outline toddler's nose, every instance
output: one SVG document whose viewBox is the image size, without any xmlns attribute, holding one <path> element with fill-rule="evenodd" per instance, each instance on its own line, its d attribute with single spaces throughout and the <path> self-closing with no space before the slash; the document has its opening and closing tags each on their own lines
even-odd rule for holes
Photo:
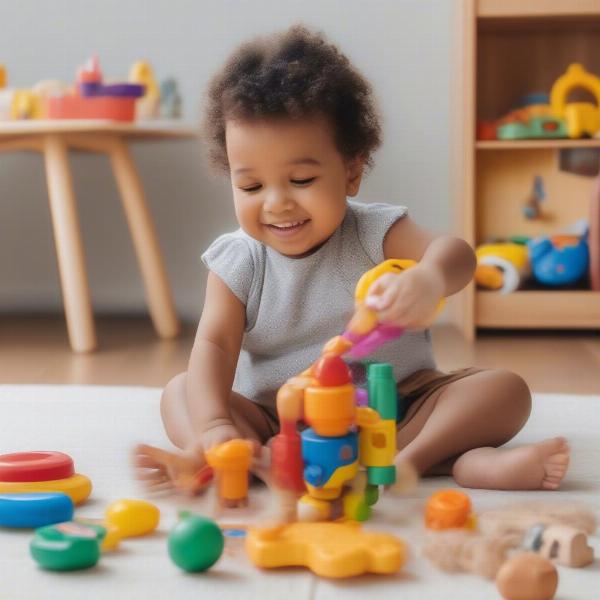
<svg viewBox="0 0 600 600">
<path fill-rule="evenodd" d="M 264 210 L 271 213 L 279 213 L 287 211 L 293 207 L 293 201 L 284 190 L 277 189 L 269 192 L 264 203 Z"/>
</svg>

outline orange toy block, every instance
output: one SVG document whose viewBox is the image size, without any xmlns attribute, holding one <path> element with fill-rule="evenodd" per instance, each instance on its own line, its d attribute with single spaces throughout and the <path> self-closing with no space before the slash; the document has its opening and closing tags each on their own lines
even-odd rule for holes
<svg viewBox="0 0 600 600">
<path fill-rule="evenodd" d="M 320 576 L 332 578 L 343 578 L 355 576 L 365 573 L 386 574 L 397 572 L 406 561 L 407 551 L 405 543 L 392 535 L 372 532 L 363 530 L 358 522 L 351 521 L 346 522 L 299 522 L 277 527 L 250 529 L 246 541 L 246 551 L 251 561 L 257 566 L 265 568 L 304 566 Z"/>
</svg>

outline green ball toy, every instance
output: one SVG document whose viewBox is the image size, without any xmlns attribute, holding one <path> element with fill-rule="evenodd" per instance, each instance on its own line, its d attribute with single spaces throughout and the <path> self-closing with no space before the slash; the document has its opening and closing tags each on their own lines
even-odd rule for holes
<svg viewBox="0 0 600 600">
<path fill-rule="evenodd" d="M 189 572 L 200 572 L 209 569 L 220 557 L 224 548 L 224 537 L 219 526 L 211 519 L 186 512 L 180 512 L 178 523 L 171 529 L 168 539 L 168 549 L 171 560 L 180 568 Z"/>
</svg>

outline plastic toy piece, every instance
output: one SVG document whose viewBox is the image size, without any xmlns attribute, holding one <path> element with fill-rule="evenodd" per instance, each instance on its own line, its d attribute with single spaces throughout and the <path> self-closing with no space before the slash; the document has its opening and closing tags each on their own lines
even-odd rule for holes
<svg viewBox="0 0 600 600">
<path fill-rule="evenodd" d="M 49 97 L 46 104 L 47 110 L 47 118 L 52 119 L 104 119 L 120 121 L 133 121 L 135 117 L 135 102 L 144 92 L 144 86 L 130 83 L 121 83 L 106 85 L 102 84 L 102 74 L 100 70 L 97 57 L 93 57 L 77 74 L 77 92 L 73 94 L 67 94 Z"/>
<path fill-rule="evenodd" d="M 159 116 L 164 119 L 173 119 L 180 118 L 182 113 L 182 101 L 177 81 L 173 78 L 168 78 L 161 83 L 160 88 L 160 101 Z"/>
<path fill-rule="evenodd" d="M 73 516 L 73 503 L 68 495 L 61 493 L 27 493 L 23 494 L 0 494 L 0 526 L 16 528 L 36 528 L 71 520 Z"/>
<path fill-rule="evenodd" d="M 105 519 L 108 524 L 112 525 L 118 529 L 121 538 L 135 537 L 145 535 L 155 530 L 159 523 L 160 519 L 160 511 L 155 505 L 147 501 L 135 499 L 123 499 L 111 503 L 106 510 Z"/>
<path fill-rule="evenodd" d="M 297 429 L 297 422 L 303 418 L 303 402 L 304 398 L 302 389 L 288 382 L 279 389 L 277 395 L 277 410 L 280 421 L 280 432 L 272 439 L 271 468 L 271 474 L 274 486 L 279 490 L 285 490 L 300 494 L 305 490 L 303 478 L 304 467 L 301 455 L 301 439 Z"/>
<path fill-rule="evenodd" d="M 593 137 L 600 128 L 600 88 L 600 78 L 586 71 L 580 63 L 573 63 L 568 68 L 565 74 L 558 78 L 552 88 L 550 96 L 550 103 L 555 116 L 566 119 L 568 136 L 572 138 L 578 138 L 585 135 Z M 568 103 L 568 97 L 575 88 L 582 88 L 592 94 L 596 99 L 596 105 L 586 102 L 580 102 Z"/>
<path fill-rule="evenodd" d="M 67 571 L 83 569 L 93 567 L 98 561 L 100 557 L 100 545 L 105 534 L 105 530 L 99 526 L 86 526 L 73 522 L 68 522 L 37 529 L 30 545 L 30 551 L 34 560 L 43 568 L 56 571 Z"/>
<path fill-rule="evenodd" d="M 69 496 L 75 505 L 82 503 L 89 497 L 92 487 L 91 481 L 85 476 L 80 474 L 76 474 L 72 476 L 64 479 L 30 482 L 0 482 L 0 494 L 15 493 L 42 492 L 63 492 Z"/>
<path fill-rule="evenodd" d="M 471 502 L 468 496 L 464 493 L 457 490 L 450 489 L 437 492 L 430 497 L 426 505 L 425 514 L 425 524 L 427 528 L 435 530 L 441 530 L 453 528 L 468 528 L 472 526 L 473 522 L 471 515 Z"/>
<path fill-rule="evenodd" d="M 551 600 L 555 595 L 558 585 L 558 573 L 554 565 L 537 554 L 529 552 L 523 552 L 509 558 L 500 569 L 496 577 L 496 585 L 499 592 L 505 600 Z"/>
<path fill-rule="evenodd" d="M 210 519 L 192 514 L 188 512 L 179 512 L 179 522 L 170 530 L 168 541 L 168 549 L 171 560 L 180 568 L 189 572 L 200 572 L 209 569 L 221 556 L 224 546 L 224 536 L 218 524 Z"/>
<path fill-rule="evenodd" d="M 418 264 L 414 261 L 409 259 L 388 259 L 365 273 L 359 280 L 355 289 L 355 313 L 342 336 L 354 344 L 347 354 L 350 359 L 358 359 L 363 358 L 371 354 L 384 344 L 402 335 L 404 331 L 403 328 L 379 322 L 376 311 L 368 307 L 367 298 L 370 287 L 381 276 L 388 273 L 398 274 Z M 445 300 L 441 299 L 438 308 L 438 312 L 443 306 Z"/>
<path fill-rule="evenodd" d="M 310 428 L 306 428 L 301 434 L 302 442 L 302 456 L 305 464 L 304 477 L 306 485 L 311 496 L 321 500 L 331 500 L 339 497 L 344 484 L 353 479 L 357 472 L 358 466 L 358 441 L 356 432 L 349 432 L 345 436 L 331 437 L 322 437 Z"/>
<path fill-rule="evenodd" d="M 543 557 L 562 565 L 577 568 L 583 567 L 592 563 L 594 559 L 594 549 L 588 545 L 588 540 L 585 532 L 565 525 L 536 525 L 529 530 L 524 539 L 523 545 L 526 549 L 538 552 Z"/>
<path fill-rule="evenodd" d="M 23 452 L 0 455 L 0 482 L 33 482 L 54 480 L 67 478 L 74 475 L 74 464 L 72 458 L 66 454 L 60 452 L 46 451 L 36 451 L 32 452 Z"/>
<path fill-rule="evenodd" d="M 526 245 L 517 243 L 501 243 L 497 244 L 483 244 L 476 249 L 477 265 L 475 275 L 475 281 L 481 288 L 496 290 L 504 294 L 510 293 L 518 289 L 523 281 L 530 273 L 529 253 Z"/>
<path fill-rule="evenodd" d="M 351 577 L 365 573 L 385 574 L 397 572 L 405 562 L 407 553 L 405 544 L 399 539 L 391 535 L 363 531 L 358 523 L 353 522 L 339 523 L 295 523 L 275 528 L 257 529 L 250 529 L 246 541 L 246 550 L 251 561 L 258 567 L 269 568 L 296 566 L 304 566 L 322 577 L 339 578 Z"/>
<path fill-rule="evenodd" d="M 115 550 L 119 545 L 122 538 L 121 534 L 118 528 L 115 526 L 99 519 L 81 518 L 76 518 L 75 523 L 98 530 L 98 528 L 102 528 L 99 531 L 105 530 L 105 535 L 101 541 L 101 551 L 103 552 Z"/>
<path fill-rule="evenodd" d="M 135 84 L 141 84 L 144 90 L 142 97 L 136 103 L 136 119 L 149 119 L 158 117 L 160 95 L 159 88 L 154 75 L 152 67 L 148 61 L 137 61 L 131 68 L 128 79 Z"/>
<path fill-rule="evenodd" d="M 586 237 L 572 236 L 538 237 L 528 243 L 528 248 L 533 274 L 537 281 L 545 285 L 556 286 L 574 284 L 586 274 L 589 264 L 589 250 Z"/>
<path fill-rule="evenodd" d="M 318 385 L 327 387 L 342 386 L 352 382 L 352 376 L 349 368 L 339 355 L 331 354 L 324 354 L 315 363 L 311 370 L 311 374 L 317 381 Z"/>
<path fill-rule="evenodd" d="M 206 460 L 216 473 L 219 497 L 223 505 L 230 507 L 247 506 L 248 497 L 249 470 L 254 448 L 249 440 L 234 439 L 214 447 L 205 453 Z"/>
<path fill-rule="evenodd" d="M 342 385 L 329 387 L 316 385 L 311 385 L 304 390 L 304 421 L 311 426 L 318 435 L 329 437 L 345 435 L 354 422 L 356 407 L 354 386 L 350 383 Z"/>
<path fill-rule="evenodd" d="M 369 407 L 378 413 L 379 418 L 375 423 L 367 425 L 361 428 L 359 436 L 361 461 L 367 467 L 368 481 L 369 485 L 393 485 L 396 480 L 396 470 L 393 463 L 396 452 L 396 423 L 398 415 L 397 389 L 390 364 L 381 363 L 368 365 L 368 387 Z"/>
<path fill-rule="evenodd" d="M 532 191 L 522 210 L 525 217 L 530 220 L 539 219 L 541 216 L 541 203 L 546 199 L 546 194 L 543 179 L 540 175 L 535 175 Z"/>
</svg>

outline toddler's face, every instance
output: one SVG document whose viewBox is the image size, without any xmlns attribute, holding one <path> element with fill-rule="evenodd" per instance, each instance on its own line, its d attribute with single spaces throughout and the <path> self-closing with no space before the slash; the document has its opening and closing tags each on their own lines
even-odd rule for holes
<svg viewBox="0 0 600 600">
<path fill-rule="evenodd" d="M 362 171 L 362 161 L 346 161 L 335 146 L 332 127 L 325 117 L 316 117 L 309 120 L 295 121 L 280 118 L 256 121 L 228 121 L 226 125 L 226 142 L 236 214 L 241 227 L 248 234 L 285 255 L 299 257 L 315 249 L 330 237 L 343 220 L 346 210 L 346 198 L 358 192 Z"/>
</svg>

